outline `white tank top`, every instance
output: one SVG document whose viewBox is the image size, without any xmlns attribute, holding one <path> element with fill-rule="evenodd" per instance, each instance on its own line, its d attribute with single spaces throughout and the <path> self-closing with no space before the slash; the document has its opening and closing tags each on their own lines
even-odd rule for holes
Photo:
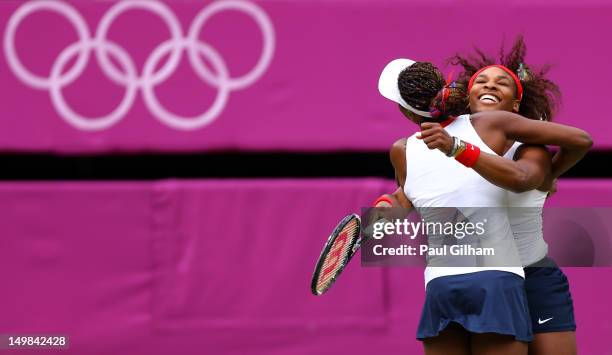
<svg viewBox="0 0 612 355">
<path fill-rule="evenodd" d="M 522 263 L 526 267 L 544 258 L 548 252 L 548 246 L 543 237 L 542 209 L 546 199 L 547 193 L 535 189 L 521 193 L 508 192 L 508 215 L 511 227 Z M 516 151 L 522 143 L 516 141 L 513 146 L 505 153 L 504 158 L 513 159 Z"/>
<path fill-rule="evenodd" d="M 427 220 L 428 207 L 464 207 L 459 209 L 463 215 L 472 219 L 469 215 L 473 212 L 480 213 L 487 210 L 482 208 L 476 209 L 469 207 L 493 207 L 507 209 L 507 191 L 492 184 L 487 181 L 471 169 L 467 168 L 455 160 L 446 156 L 439 150 L 430 150 L 423 141 L 416 138 L 415 134 L 407 139 L 406 146 L 406 180 L 403 188 L 406 195 L 423 218 Z M 503 266 L 477 266 L 471 267 L 467 265 L 461 267 L 451 266 L 446 267 L 436 266 L 428 266 L 425 271 L 425 285 L 434 278 L 443 276 L 463 274 L 489 270 L 495 270 L 511 272 L 524 277 L 523 269 L 519 267 L 521 263 L 510 226 L 507 213 L 494 213 L 493 219 L 487 222 L 488 227 L 493 226 L 495 230 L 488 229 L 487 233 L 495 236 L 487 241 L 495 244 L 496 253 L 499 249 L 505 254 L 505 261 L 511 260 Z M 484 152 L 495 154 L 480 138 L 473 127 L 469 115 L 463 115 L 458 117 L 445 128 L 449 134 L 476 145 Z M 440 260 L 430 260 L 436 257 L 428 257 L 428 265 L 441 265 Z M 431 247 L 432 239 L 431 234 L 427 239 Z"/>
</svg>

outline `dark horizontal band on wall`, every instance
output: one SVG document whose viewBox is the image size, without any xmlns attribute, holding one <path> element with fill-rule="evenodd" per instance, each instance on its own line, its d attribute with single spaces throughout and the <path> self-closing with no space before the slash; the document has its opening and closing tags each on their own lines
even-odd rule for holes
<svg viewBox="0 0 612 355">
<path fill-rule="evenodd" d="M 0 180 L 151 180 L 167 178 L 310 178 L 343 177 L 377 177 L 394 178 L 387 152 L 275 153 L 213 153 L 191 154 L 159 154 L 72 156 L 45 154 L 0 154 Z M 612 151 L 592 151 L 579 164 L 566 173 L 563 177 L 584 178 L 612 178 Z"/>
</svg>

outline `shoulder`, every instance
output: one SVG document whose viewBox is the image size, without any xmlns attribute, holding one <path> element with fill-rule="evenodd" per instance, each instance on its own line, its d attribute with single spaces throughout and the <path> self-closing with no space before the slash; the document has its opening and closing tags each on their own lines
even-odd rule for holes
<svg viewBox="0 0 612 355">
<path fill-rule="evenodd" d="M 390 160 L 392 164 L 394 171 L 396 180 L 399 186 L 403 186 L 405 181 L 406 171 L 406 145 L 409 138 L 402 138 L 394 142 L 390 150 Z"/>
<path fill-rule="evenodd" d="M 535 157 L 545 159 L 549 161 L 553 158 L 549 150 L 544 145 L 528 144 L 524 144 L 519 142 L 515 142 L 516 149 L 514 154 L 513 159 L 516 160 L 526 157 Z"/>
<path fill-rule="evenodd" d="M 395 165 L 397 161 L 398 162 L 405 160 L 406 145 L 409 138 L 402 138 L 394 142 L 390 150 L 390 158 L 392 162 Z M 410 137 L 411 139 L 414 135 Z"/>
<path fill-rule="evenodd" d="M 408 139 L 409 139 L 415 136 L 416 134 L 416 133 L 410 137 L 406 138 L 401 138 L 394 142 L 391 148 L 391 151 L 397 150 L 401 150 L 401 149 L 405 150 Z"/>
<path fill-rule="evenodd" d="M 481 121 L 484 123 L 491 124 L 508 123 L 509 121 L 513 121 L 517 119 L 525 119 L 525 118 L 515 113 L 506 111 L 486 111 L 482 112 L 475 113 L 470 115 L 470 119 L 473 121 Z"/>
<path fill-rule="evenodd" d="M 522 126 L 527 119 L 515 113 L 504 111 L 486 111 L 472 114 L 470 118 L 473 126 L 484 141 L 492 147 L 496 145 L 494 142 L 504 139 L 508 141 L 514 140 L 509 136 L 512 132 L 516 133 L 518 128 Z"/>
</svg>

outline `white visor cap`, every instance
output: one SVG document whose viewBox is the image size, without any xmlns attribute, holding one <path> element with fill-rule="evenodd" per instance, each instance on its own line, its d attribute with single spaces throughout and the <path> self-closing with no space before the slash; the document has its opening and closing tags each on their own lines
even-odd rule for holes
<svg viewBox="0 0 612 355">
<path fill-rule="evenodd" d="M 406 103 L 401 96 L 398 85 L 398 79 L 401 72 L 412 65 L 417 62 L 412 60 L 403 58 L 399 58 L 388 63 L 383 70 L 380 76 L 378 84 L 378 88 L 381 95 L 386 98 L 397 103 L 406 109 L 418 115 L 426 117 L 431 117 L 431 113 L 426 111 L 422 111 L 415 108 Z"/>
</svg>

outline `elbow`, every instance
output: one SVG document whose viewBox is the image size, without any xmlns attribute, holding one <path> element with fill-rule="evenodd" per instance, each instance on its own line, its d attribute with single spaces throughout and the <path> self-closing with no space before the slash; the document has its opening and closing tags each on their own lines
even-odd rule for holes
<svg viewBox="0 0 612 355">
<path fill-rule="evenodd" d="M 583 141 L 583 146 L 585 150 L 589 150 L 593 145 L 593 140 L 591 136 L 591 135 L 586 132 L 584 132 Z"/>
<path fill-rule="evenodd" d="M 581 131 L 581 133 L 577 138 L 575 145 L 575 147 L 579 149 L 584 151 L 588 151 L 593 145 L 593 140 L 590 134 L 585 131 Z"/>
<path fill-rule="evenodd" d="M 527 185 L 519 184 L 518 183 L 513 186 L 508 190 L 514 193 L 521 193 L 529 191 L 533 189 L 526 186 Z"/>
<path fill-rule="evenodd" d="M 521 193 L 532 190 L 537 187 L 533 184 L 532 180 L 528 174 L 522 171 L 516 173 L 511 182 L 510 186 L 506 187 L 510 192 L 516 193 Z"/>
</svg>

